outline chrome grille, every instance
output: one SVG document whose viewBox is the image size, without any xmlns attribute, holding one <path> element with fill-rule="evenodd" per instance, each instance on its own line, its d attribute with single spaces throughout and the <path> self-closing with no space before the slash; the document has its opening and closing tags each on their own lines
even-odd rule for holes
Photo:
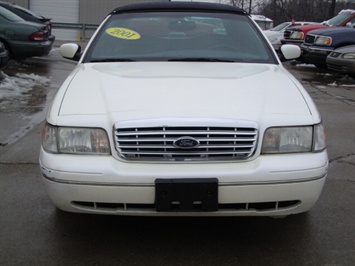
<svg viewBox="0 0 355 266">
<path fill-rule="evenodd" d="M 315 40 L 316 36 L 315 35 L 311 35 L 307 34 L 305 38 L 305 41 L 304 42 L 308 44 L 313 44 Z"/>
<path fill-rule="evenodd" d="M 284 33 L 284 39 L 289 39 L 291 34 L 292 34 L 293 30 L 285 30 Z"/>
<path fill-rule="evenodd" d="M 115 132 L 116 148 L 120 156 L 127 160 L 159 160 L 163 161 L 214 160 L 232 160 L 245 159 L 251 156 L 255 149 L 258 135 L 255 127 L 229 127 L 213 126 L 209 127 L 205 126 L 153 126 L 151 127 L 115 127 Z M 181 138 L 194 139 L 198 145 L 187 149 L 185 148 L 177 147 L 174 143 Z"/>
</svg>

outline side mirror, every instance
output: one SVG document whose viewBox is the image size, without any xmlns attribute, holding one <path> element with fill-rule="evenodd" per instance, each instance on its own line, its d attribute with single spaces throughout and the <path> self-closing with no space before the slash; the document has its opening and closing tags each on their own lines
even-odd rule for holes
<svg viewBox="0 0 355 266">
<path fill-rule="evenodd" d="M 62 57 L 64 57 L 64 58 L 76 61 L 79 61 L 81 57 L 82 53 L 81 52 L 81 46 L 75 43 L 68 43 L 60 46 L 60 50 L 59 51 Z"/>
<path fill-rule="evenodd" d="M 282 57 L 281 61 L 291 60 L 294 59 L 299 58 L 301 54 L 301 50 L 299 46 L 290 44 L 285 44 L 280 47 L 280 49 Z"/>
</svg>

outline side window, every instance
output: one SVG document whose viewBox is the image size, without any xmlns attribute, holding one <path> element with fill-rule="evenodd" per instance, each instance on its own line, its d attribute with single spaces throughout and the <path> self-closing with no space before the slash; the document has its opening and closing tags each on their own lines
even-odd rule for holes
<svg viewBox="0 0 355 266">
<path fill-rule="evenodd" d="M 355 17 L 351 19 L 347 24 L 347 26 L 355 28 Z"/>
<path fill-rule="evenodd" d="M 22 21 L 24 20 L 15 14 L 0 6 L 1 14 L 6 20 L 12 21 L 14 22 L 18 21 Z"/>
</svg>

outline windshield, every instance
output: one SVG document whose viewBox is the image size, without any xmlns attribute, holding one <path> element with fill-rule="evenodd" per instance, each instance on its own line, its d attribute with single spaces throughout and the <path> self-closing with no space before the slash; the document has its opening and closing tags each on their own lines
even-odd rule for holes
<svg viewBox="0 0 355 266">
<path fill-rule="evenodd" d="M 351 17 L 352 13 L 350 12 L 345 12 L 341 13 L 328 21 L 324 22 L 328 25 L 333 26 L 339 26 L 345 21 L 349 18 Z"/>
<path fill-rule="evenodd" d="M 41 16 L 34 12 L 30 10 L 24 8 L 20 6 L 12 6 L 15 8 L 20 11 L 24 13 L 32 16 L 40 20 L 43 19 L 43 16 Z"/>
<path fill-rule="evenodd" d="M 88 62 L 129 61 L 209 61 L 275 63 L 275 58 L 260 32 L 247 16 L 227 13 L 166 12 L 146 12 L 144 13 L 133 13 L 112 15 L 101 29 L 89 49 L 83 61 Z"/>
<path fill-rule="evenodd" d="M 18 16 L 10 11 L 6 9 L 1 6 L 0 7 L 0 16 L 4 17 L 7 20 L 15 22 L 19 21 L 23 21 L 23 19 Z"/>
<path fill-rule="evenodd" d="M 280 31 L 289 26 L 290 24 L 289 22 L 285 22 L 283 23 L 282 23 L 271 29 L 269 30 L 274 31 Z"/>
</svg>

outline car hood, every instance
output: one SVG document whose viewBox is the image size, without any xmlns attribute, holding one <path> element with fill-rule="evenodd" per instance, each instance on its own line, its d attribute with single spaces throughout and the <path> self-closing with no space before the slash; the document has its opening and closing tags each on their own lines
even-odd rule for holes
<svg viewBox="0 0 355 266">
<path fill-rule="evenodd" d="M 289 30 L 293 30 L 306 32 L 317 29 L 329 28 L 331 26 L 319 24 L 311 24 L 311 25 L 295 26 L 291 28 L 287 29 Z"/>
<path fill-rule="evenodd" d="M 355 51 L 355 45 L 350 45 L 342 47 L 341 47 L 334 50 L 335 52 L 340 53 L 354 53 Z"/>
<path fill-rule="evenodd" d="M 284 33 L 282 32 L 277 31 L 273 31 L 265 30 L 267 31 L 263 31 L 264 35 L 268 37 L 268 38 L 276 36 L 278 37 L 281 36 L 283 37 Z"/>
<path fill-rule="evenodd" d="M 309 34 L 318 35 L 332 36 L 341 35 L 348 36 L 348 39 L 355 39 L 355 28 L 334 27 L 333 27 L 329 27 L 331 28 L 319 29 L 310 31 Z"/>
<path fill-rule="evenodd" d="M 262 32 L 267 36 L 274 35 L 283 34 L 283 32 L 279 31 L 265 30 Z"/>
<path fill-rule="evenodd" d="M 132 62 L 127 63 L 93 63 L 78 65 L 57 94 L 62 95 L 52 109 L 52 114 L 59 114 L 59 117 L 78 116 L 109 115 L 116 121 L 120 120 L 143 119 L 165 117 L 204 117 L 244 119 L 260 121 L 262 116 L 271 115 L 300 116 L 310 116 L 310 110 L 296 81 L 282 66 L 257 64 L 180 62 Z"/>
<path fill-rule="evenodd" d="M 265 36 L 269 39 L 269 41 L 273 44 L 281 43 L 280 39 L 281 40 L 284 36 L 284 33 L 283 32 L 273 31 L 265 31 L 263 32 Z"/>
</svg>

